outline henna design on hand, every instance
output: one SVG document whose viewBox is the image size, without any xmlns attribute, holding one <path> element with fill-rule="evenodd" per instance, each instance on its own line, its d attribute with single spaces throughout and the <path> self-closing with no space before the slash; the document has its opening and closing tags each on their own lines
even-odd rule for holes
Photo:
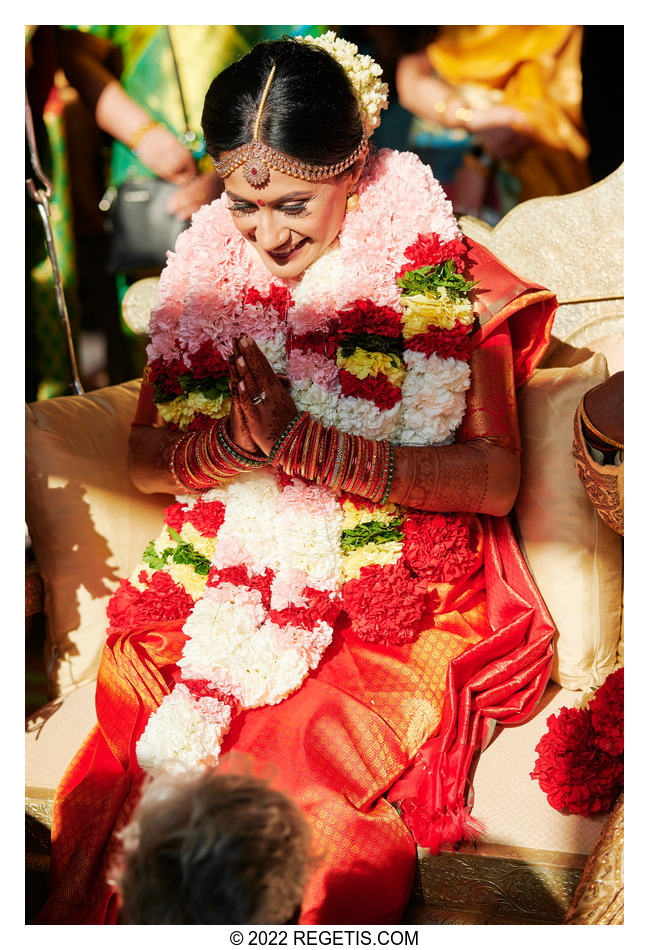
<svg viewBox="0 0 649 950">
<path fill-rule="evenodd" d="M 477 512 L 482 510 L 489 479 L 489 464 L 487 455 L 469 445 L 450 445 L 452 446 L 414 448 L 408 447 L 395 448 L 395 461 L 393 482 L 389 500 L 419 509 L 444 512 L 459 511 Z"/>
<path fill-rule="evenodd" d="M 295 404 L 285 384 L 274 371 L 267 359 L 253 340 L 243 334 L 233 345 L 233 351 L 236 355 L 234 366 L 238 377 L 237 382 L 240 406 L 252 440 L 268 456 L 274 444 L 291 420 L 298 413 Z M 259 402 L 253 401 L 261 392 L 265 397 Z"/>
<path fill-rule="evenodd" d="M 250 452 L 256 452 L 258 448 L 250 432 L 240 399 L 238 385 L 230 379 L 229 384 L 231 399 L 231 409 L 228 421 L 228 432 L 233 441 L 242 448 Z"/>
</svg>

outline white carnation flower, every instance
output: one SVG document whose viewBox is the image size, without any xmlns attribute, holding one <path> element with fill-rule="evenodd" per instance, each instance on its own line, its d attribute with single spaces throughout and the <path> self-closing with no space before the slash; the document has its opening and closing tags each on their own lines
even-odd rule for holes
<svg viewBox="0 0 649 950">
<path fill-rule="evenodd" d="M 279 331 L 272 340 L 257 340 L 257 344 L 259 348 L 266 357 L 276 373 L 286 373 L 286 336 L 284 332 Z"/>
<path fill-rule="evenodd" d="M 465 394 L 470 384 L 470 368 L 467 363 L 451 357 L 443 358 L 434 353 L 429 357 L 421 353 L 406 350 L 404 356 L 408 371 L 402 387 L 402 413 L 400 422 L 394 432 L 393 439 L 397 444 L 410 444 L 419 445 L 448 443 L 462 420 L 466 404 Z"/>
<path fill-rule="evenodd" d="M 187 687 L 178 683 L 173 691 L 163 699 L 159 707 L 150 716 L 144 731 L 136 746 L 136 753 L 140 766 L 146 770 L 160 769 L 171 772 L 199 769 L 207 763 L 216 764 L 223 735 L 228 731 L 231 715 L 230 707 L 213 698 L 208 708 L 201 699 L 202 707 L 192 696 Z"/>
</svg>

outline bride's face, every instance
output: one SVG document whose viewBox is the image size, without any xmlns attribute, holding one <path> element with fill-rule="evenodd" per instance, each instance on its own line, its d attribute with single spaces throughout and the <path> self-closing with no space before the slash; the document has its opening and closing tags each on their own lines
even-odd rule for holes
<svg viewBox="0 0 649 950">
<path fill-rule="evenodd" d="M 346 201 L 353 179 L 352 173 L 318 182 L 304 181 L 271 169 L 270 179 L 264 188 L 253 188 L 246 180 L 241 166 L 227 177 L 225 189 L 234 223 L 243 236 L 253 245 L 267 268 L 274 275 L 284 278 L 295 278 L 320 256 L 335 239 L 342 225 L 345 214 Z"/>
</svg>

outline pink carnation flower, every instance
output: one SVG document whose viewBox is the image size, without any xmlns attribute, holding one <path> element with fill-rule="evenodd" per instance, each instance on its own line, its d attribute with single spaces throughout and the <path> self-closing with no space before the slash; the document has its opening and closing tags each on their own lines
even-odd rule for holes
<svg viewBox="0 0 649 950">
<path fill-rule="evenodd" d="M 338 376 L 338 370 L 337 363 L 316 352 L 307 352 L 300 350 L 293 350 L 288 358 L 287 365 L 287 371 L 290 377 L 295 380 L 304 380 L 311 379 L 326 390 L 331 391 L 335 389 Z"/>
</svg>

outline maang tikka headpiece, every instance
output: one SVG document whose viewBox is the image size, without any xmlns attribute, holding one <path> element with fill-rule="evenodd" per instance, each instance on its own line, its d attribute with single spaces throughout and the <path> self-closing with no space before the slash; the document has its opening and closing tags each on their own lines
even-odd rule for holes
<svg viewBox="0 0 649 950">
<path fill-rule="evenodd" d="M 359 115 L 363 128 L 363 134 L 358 146 L 344 159 L 331 165 L 320 165 L 310 164 L 285 154 L 259 141 L 258 134 L 263 111 L 276 69 L 274 62 L 268 77 L 260 102 L 253 131 L 253 141 L 245 144 L 223 154 L 219 161 L 214 161 L 215 170 L 224 179 L 242 164 L 245 179 L 251 186 L 263 188 L 268 183 L 271 168 L 298 179 L 316 181 L 333 177 L 353 165 L 363 152 L 373 131 L 380 123 L 379 111 L 387 106 L 387 85 L 379 80 L 382 70 L 380 66 L 368 56 L 359 56 L 357 46 L 336 37 L 332 30 L 322 36 L 297 38 L 303 43 L 320 46 L 342 65 L 352 83 L 359 106 Z"/>
</svg>

